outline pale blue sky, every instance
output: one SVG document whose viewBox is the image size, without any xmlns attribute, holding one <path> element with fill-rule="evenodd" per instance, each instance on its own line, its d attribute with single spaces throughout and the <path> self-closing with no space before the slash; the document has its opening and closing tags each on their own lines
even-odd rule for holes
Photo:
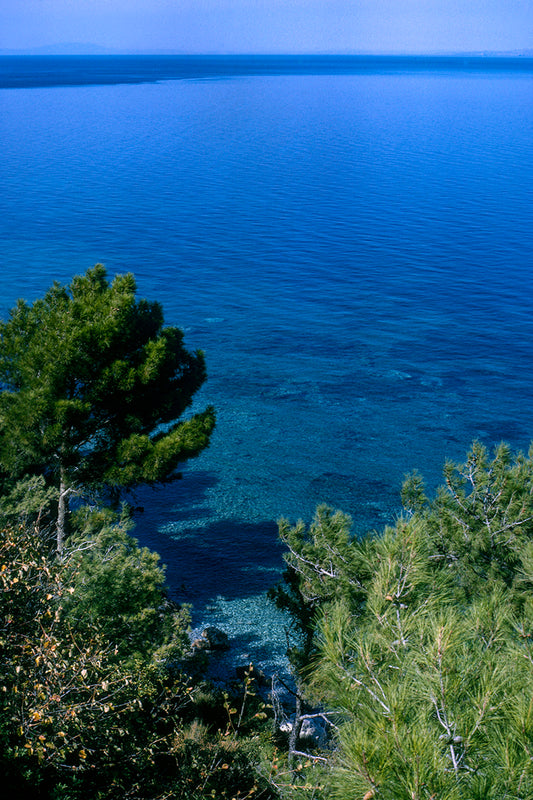
<svg viewBox="0 0 533 800">
<path fill-rule="evenodd" d="M 0 50 L 31 49 L 63 43 L 84 43 L 122 52 L 231 53 L 401 53 L 523 50 L 533 48 L 533 0 L 0 0 Z"/>
</svg>

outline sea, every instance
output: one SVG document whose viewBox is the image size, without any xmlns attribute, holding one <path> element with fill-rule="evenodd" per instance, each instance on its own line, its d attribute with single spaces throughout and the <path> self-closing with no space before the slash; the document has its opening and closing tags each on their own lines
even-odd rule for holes
<svg viewBox="0 0 533 800">
<path fill-rule="evenodd" d="M 0 57 L 0 312 L 4 318 L 19 296 L 33 302 L 56 280 L 64 283 L 99 262 L 110 274 L 134 272 L 140 296 L 163 303 L 166 323 L 183 327 L 187 347 L 204 350 L 209 378 L 194 400 L 192 412 L 214 404 L 218 423 L 209 449 L 183 467 L 183 479 L 157 490 L 141 488 L 134 499 L 137 539 L 162 555 L 171 598 L 192 604 L 193 626 L 215 625 L 229 633 L 233 658 L 275 670 L 285 657 L 287 621 L 265 597 L 283 569 L 283 549 L 276 538 L 279 518 L 309 523 L 321 502 L 351 514 L 355 535 L 393 525 L 399 514 L 401 482 L 414 468 L 423 473 L 430 495 L 440 483 L 445 460 L 462 461 L 475 438 L 491 449 L 502 440 L 526 452 L 533 436 L 533 58 L 469 57 L 6 57 Z"/>
</svg>

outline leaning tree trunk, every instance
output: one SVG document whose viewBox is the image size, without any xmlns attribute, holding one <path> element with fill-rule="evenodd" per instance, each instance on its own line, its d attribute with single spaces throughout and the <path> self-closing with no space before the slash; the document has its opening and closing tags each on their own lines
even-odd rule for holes
<svg viewBox="0 0 533 800">
<path fill-rule="evenodd" d="M 66 475 L 64 467 L 61 467 L 60 472 L 60 480 L 58 506 L 56 529 L 57 545 L 57 553 L 61 558 L 64 548 L 66 533 L 66 518 L 68 510 L 68 499 L 69 489 L 66 483 Z"/>
</svg>

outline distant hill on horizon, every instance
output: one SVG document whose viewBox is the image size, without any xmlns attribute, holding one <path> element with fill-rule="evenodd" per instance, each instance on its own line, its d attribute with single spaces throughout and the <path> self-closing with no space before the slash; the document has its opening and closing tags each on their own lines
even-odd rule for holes
<svg viewBox="0 0 533 800">
<path fill-rule="evenodd" d="M 111 55 L 115 51 L 95 44 L 87 43 L 61 43 L 59 44 L 45 45 L 38 47 L 19 49 L 0 49 L 0 55 Z"/>
<path fill-rule="evenodd" d="M 408 56 L 485 57 L 533 57 L 533 48 L 509 51 L 439 51 L 419 53 L 361 52 L 354 53 L 350 52 L 326 53 L 320 52 L 310 53 L 188 53 L 181 51 L 160 50 L 144 51 L 128 51 L 114 49 L 91 43 L 70 42 L 72 43 L 60 43 L 21 49 L 4 48 L 0 50 L 0 55 L 4 56 L 45 55 L 181 55 L 213 55 L 224 56 L 243 55 L 247 56 L 260 55 L 269 55 L 284 56 L 288 55 L 315 56 L 327 55 L 336 56 Z"/>
</svg>

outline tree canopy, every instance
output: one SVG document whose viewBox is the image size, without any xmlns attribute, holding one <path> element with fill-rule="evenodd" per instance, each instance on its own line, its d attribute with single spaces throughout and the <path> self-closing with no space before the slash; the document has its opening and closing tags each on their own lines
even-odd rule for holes
<svg viewBox="0 0 533 800">
<path fill-rule="evenodd" d="M 109 284 L 105 269 L 99 264 L 64 287 L 56 283 L 32 306 L 20 300 L 0 328 L 0 768 L 8 794 L 47 800 L 116 800 L 117 796 L 138 800 L 277 797 L 277 793 L 256 766 L 263 744 L 259 734 L 267 724 L 263 700 L 251 690 L 255 679 L 251 668 L 242 683 L 229 680 L 225 691 L 211 685 L 205 674 L 206 656 L 191 647 L 189 609 L 170 600 L 159 556 L 138 544 L 129 534 L 132 524 L 127 507 L 115 508 L 121 489 L 173 480 L 180 463 L 206 448 L 215 423 L 213 408 L 181 418 L 206 377 L 203 353 L 186 351 L 181 330 L 165 326 L 160 304 L 137 299 L 133 275 L 118 276 Z M 69 540 L 64 547 L 69 497 L 76 493 L 79 499 L 69 516 Z M 56 531 L 58 558 L 49 545 L 52 529 Z"/>
<path fill-rule="evenodd" d="M 426 497 L 421 477 L 415 473 L 406 480 L 403 491 L 405 511 L 396 524 L 358 539 L 352 534 L 348 516 L 321 506 L 311 526 L 280 524 L 281 537 L 288 548 L 289 581 L 275 592 L 279 603 L 292 612 L 295 625 L 302 632 L 305 612 L 314 611 L 314 657 L 304 673 L 310 698 L 330 711 L 337 727 L 336 749 L 330 760 L 333 767 L 324 796 L 334 798 L 356 797 L 379 800 L 485 800 L 506 797 L 525 800 L 533 795 L 533 604 L 531 592 L 533 573 L 533 454 L 513 456 L 508 445 L 499 446 L 492 457 L 480 443 L 474 443 L 464 464 L 445 464 L 445 484 L 431 500 Z"/>
<path fill-rule="evenodd" d="M 26 475 L 43 475 L 58 491 L 58 550 L 62 550 L 65 514 L 69 495 L 77 488 L 114 492 L 141 484 L 154 484 L 174 478 L 179 463 L 200 453 L 207 445 L 216 420 L 211 407 L 186 419 L 180 419 L 206 378 L 204 355 L 201 351 L 189 352 L 184 347 L 182 330 L 165 325 L 161 304 L 136 298 L 137 287 L 132 274 L 118 275 L 109 284 L 104 266 L 97 265 L 65 286 L 55 282 L 43 297 L 31 305 L 20 299 L 5 322 L 0 323 L 0 465 L 5 481 L 14 481 Z"/>
</svg>

